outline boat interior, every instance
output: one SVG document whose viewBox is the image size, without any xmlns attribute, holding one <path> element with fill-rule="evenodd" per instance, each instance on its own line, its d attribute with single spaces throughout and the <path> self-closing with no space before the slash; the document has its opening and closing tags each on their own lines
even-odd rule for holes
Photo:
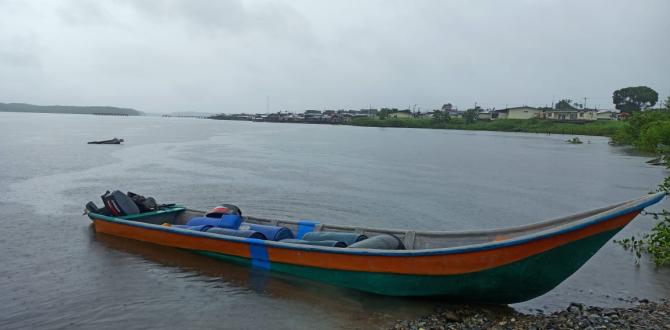
<svg viewBox="0 0 670 330">
<path fill-rule="evenodd" d="M 425 231 L 403 230 L 373 228 L 362 226 L 347 226 L 319 223 L 312 226 L 311 231 L 316 232 L 354 233 L 366 236 L 370 238 L 381 235 L 396 237 L 401 243 L 402 249 L 413 250 L 448 248 L 508 240 L 540 232 L 549 231 L 574 225 L 626 210 L 630 210 L 630 207 L 637 205 L 652 194 L 640 198 L 588 211 L 565 217 L 519 226 L 500 229 L 469 231 Z M 173 206 L 155 211 L 127 216 L 117 217 L 125 220 L 136 221 L 151 224 L 169 226 L 182 226 L 188 224 L 191 219 L 204 216 L 205 212 L 177 206 Z M 284 227 L 289 229 L 297 237 L 301 225 L 301 221 L 270 219 L 261 218 L 250 216 L 241 216 L 243 223 Z"/>
</svg>

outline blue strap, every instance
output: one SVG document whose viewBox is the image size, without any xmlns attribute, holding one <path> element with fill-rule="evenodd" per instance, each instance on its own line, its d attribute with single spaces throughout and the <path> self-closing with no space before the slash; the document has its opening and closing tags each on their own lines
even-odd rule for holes
<svg viewBox="0 0 670 330">
<path fill-rule="evenodd" d="M 251 259 L 253 268 L 256 268 L 268 270 L 270 269 L 270 261 L 268 256 L 267 247 L 264 240 L 250 238 L 249 240 L 248 238 Z"/>
<path fill-rule="evenodd" d="M 303 236 L 308 233 L 314 231 L 315 226 L 319 223 L 307 220 L 302 220 L 298 222 L 297 240 L 298 239 L 302 239 Z"/>
</svg>

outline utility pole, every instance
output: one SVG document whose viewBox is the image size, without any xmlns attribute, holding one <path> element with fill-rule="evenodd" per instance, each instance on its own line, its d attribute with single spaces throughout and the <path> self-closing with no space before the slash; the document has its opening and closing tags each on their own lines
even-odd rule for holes
<svg viewBox="0 0 670 330">
<path fill-rule="evenodd" d="M 583 108 L 586 109 L 587 107 L 586 108 L 587 97 L 584 97 L 584 101 Z"/>
</svg>

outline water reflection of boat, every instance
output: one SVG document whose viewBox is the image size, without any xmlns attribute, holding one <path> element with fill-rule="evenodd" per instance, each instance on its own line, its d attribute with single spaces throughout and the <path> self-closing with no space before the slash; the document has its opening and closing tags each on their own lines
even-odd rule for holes
<svg viewBox="0 0 670 330">
<path fill-rule="evenodd" d="M 159 225 L 163 223 L 178 225 L 187 223 L 191 218 L 202 216 L 203 212 L 177 207 L 129 216 L 112 217 L 94 213 L 88 214 L 95 224 L 95 231 L 158 244 L 190 250 L 200 254 L 224 260 L 237 262 L 257 268 L 274 270 L 324 282 L 379 294 L 401 296 L 441 296 L 456 300 L 498 303 L 510 303 L 528 300 L 548 292 L 576 271 L 619 231 L 646 207 L 659 202 L 666 194 L 658 193 L 609 206 L 557 219 L 512 228 L 461 232 L 391 230 L 357 227 L 244 217 L 245 222 L 256 224 L 269 224 L 285 227 L 298 234 L 312 231 L 361 233 L 371 237 L 391 234 L 400 238 L 407 249 L 401 250 L 342 248 L 304 245 L 215 234 Z"/>
<path fill-rule="evenodd" d="M 297 286 L 268 277 L 267 271 L 260 271 L 232 263 L 212 263 L 210 258 L 193 254 L 193 253 L 179 249 L 162 247 L 157 245 L 127 239 L 96 232 L 95 239 L 106 247 L 140 256 L 145 259 L 169 267 L 175 267 L 185 272 L 194 272 L 204 277 L 221 279 L 227 283 L 242 288 L 248 288 L 258 292 L 266 291 L 270 286 L 272 292 L 281 295 L 280 292 L 294 292 Z"/>
<path fill-rule="evenodd" d="M 232 290 L 250 290 L 257 293 L 271 296 L 276 299 L 284 299 L 304 303 L 327 311 L 331 314 L 351 316 L 360 313 L 361 328 L 370 328 L 388 320 L 389 314 L 397 316 L 389 321 L 399 318 L 414 317 L 425 314 L 433 310 L 436 301 L 412 299 L 410 305 L 405 297 L 391 298 L 329 285 L 280 273 L 251 268 L 233 263 L 212 262 L 211 258 L 194 254 L 188 251 L 156 245 L 97 232 L 93 232 L 95 241 L 107 248 L 133 255 L 161 266 L 173 268 L 178 273 L 182 272 L 188 277 L 216 287 L 223 285 L 230 286 Z"/>
<path fill-rule="evenodd" d="M 120 144 L 125 141 L 123 139 L 114 138 L 109 140 L 95 141 L 91 141 L 87 143 L 89 144 Z"/>
</svg>

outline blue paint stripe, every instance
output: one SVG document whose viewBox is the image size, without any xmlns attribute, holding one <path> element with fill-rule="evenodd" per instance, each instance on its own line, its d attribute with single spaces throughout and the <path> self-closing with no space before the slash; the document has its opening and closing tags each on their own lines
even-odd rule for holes
<svg viewBox="0 0 670 330">
<path fill-rule="evenodd" d="M 490 250 L 502 247 L 518 245 L 533 241 L 558 235 L 591 226 L 632 212 L 639 211 L 660 201 L 666 196 L 664 192 L 651 195 L 631 206 L 610 214 L 597 216 L 582 223 L 558 229 L 533 234 L 510 240 L 485 243 L 463 247 L 456 247 L 425 250 L 417 250 L 369 251 L 350 249 L 335 248 L 301 245 L 268 241 L 262 241 L 264 244 L 286 249 L 313 251 L 321 251 L 330 253 L 360 255 L 399 256 L 420 256 L 463 253 Z M 185 235 L 215 239 L 227 241 L 248 242 L 257 239 L 242 238 L 212 234 L 177 228 L 126 220 L 93 213 L 89 213 L 88 217 L 147 229 L 174 232 Z"/>
<path fill-rule="evenodd" d="M 269 270 L 271 265 L 268 254 L 266 245 L 264 240 L 256 239 L 248 239 L 249 245 L 250 254 L 252 261 L 252 267 L 267 270 Z"/>
<path fill-rule="evenodd" d="M 300 239 L 306 234 L 313 231 L 318 222 L 308 221 L 310 220 L 302 220 L 298 222 L 297 238 Z"/>
</svg>

